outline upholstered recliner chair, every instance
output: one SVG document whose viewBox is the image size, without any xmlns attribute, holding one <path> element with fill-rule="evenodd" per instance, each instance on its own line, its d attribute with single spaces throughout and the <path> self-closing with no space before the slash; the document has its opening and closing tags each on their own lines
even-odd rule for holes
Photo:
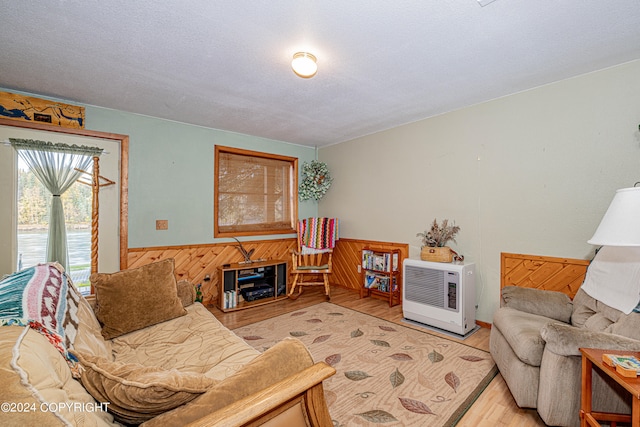
<svg viewBox="0 0 640 427">
<path fill-rule="evenodd" d="M 592 297 L 585 291 L 586 287 L 593 289 L 593 285 L 586 286 L 594 264 L 592 262 L 583 286 L 577 293 L 573 301 L 564 293 L 511 286 L 503 288 L 501 306 L 495 313 L 490 338 L 490 351 L 518 406 L 525 408 L 536 408 L 543 421 L 549 426 L 580 426 L 579 414 L 581 397 L 581 355 L 579 348 L 598 348 L 616 350 L 640 351 L 640 313 L 633 311 L 627 314 Z M 593 409 L 598 411 L 630 413 L 630 397 L 626 391 L 612 381 L 593 371 Z M 603 275 L 593 273 L 590 281 L 601 280 Z"/>
</svg>

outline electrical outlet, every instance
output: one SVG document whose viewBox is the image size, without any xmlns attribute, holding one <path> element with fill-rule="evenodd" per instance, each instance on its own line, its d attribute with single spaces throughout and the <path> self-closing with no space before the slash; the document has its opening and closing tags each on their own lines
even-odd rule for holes
<svg viewBox="0 0 640 427">
<path fill-rule="evenodd" d="M 168 230 L 168 220 L 156 220 L 156 230 Z"/>
<path fill-rule="evenodd" d="M 359 263 L 357 266 L 357 269 L 358 273 L 361 273 L 362 267 Z"/>
</svg>

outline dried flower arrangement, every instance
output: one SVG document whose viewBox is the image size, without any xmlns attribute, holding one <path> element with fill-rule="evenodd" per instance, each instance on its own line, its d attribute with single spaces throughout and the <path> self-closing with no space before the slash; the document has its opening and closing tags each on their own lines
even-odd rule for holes
<svg viewBox="0 0 640 427">
<path fill-rule="evenodd" d="M 432 224 L 430 230 L 426 230 L 422 233 L 418 233 L 416 236 L 422 238 L 423 247 L 444 247 L 448 241 L 455 241 L 456 234 L 460 231 L 460 227 L 453 224 L 449 225 L 448 219 L 442 221 L 441 225 L 438 225 L 437 219 L 434 219 Z"/>
</svg>

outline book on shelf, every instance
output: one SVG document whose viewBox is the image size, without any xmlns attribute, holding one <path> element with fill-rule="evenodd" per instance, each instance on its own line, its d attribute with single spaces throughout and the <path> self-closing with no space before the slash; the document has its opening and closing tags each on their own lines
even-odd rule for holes
<svg viewBox="0 0 640 427">
<path fill-rule="evenodd" d="M 368 270 L 373 270 L 387 272 L 398 271 L 398 253 L 382 252 L 378 253 L 371 250 L 362 250 L 362 268 Z"/>
<path fill-rule="evenodd" d="M 242 273 L 238 275 L 238 281 L 241 281 L 253 279 L 259 279 L 264 277 L 264 273 Z"/>
<path fill-rule="evenodd" d="M 237 294 L 235 290 L 231 290 L 229 291 L 225 291 L 224 296 L 223 308 L 227 309 L 233 308 L 237 307 L 238 300 L 237 298 Z"/>
<path fill-rule="evenodd" d="M 376 283 L 376 276 L 374 273 L 366 272 L 365 275 L 365 281 L 364 286 L 369 289 L 377 286 Z"/>
<path fill-rule="evenodd" d="M 375 289 L 382 292 L 389 292 L 389 284 L 390 280 L 389 276 L 381 275 L 371 272 L 365 272 L 365 280 L 364 287 L 368 289 Z M 395 286 L 395 279 L 394 281 L 394 288 Z"/>
</svg>

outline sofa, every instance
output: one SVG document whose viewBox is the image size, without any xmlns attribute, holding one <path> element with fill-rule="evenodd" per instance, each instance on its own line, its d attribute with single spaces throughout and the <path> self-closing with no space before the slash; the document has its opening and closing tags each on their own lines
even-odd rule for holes
<svg viewBox="0 0 640 427">
<path fill-rule="evenodd" d="M 4 278 L 0 283 L 0 399 L 3 405 L 0 420 L 3 426 L 52 425 L 93 426 L 142 425 L 147 427 L 162 426 L 206 425 L 327 426 L 331 421 L 323 394 L 322 381 L 336 372 L 323 362 L 315 363 L 305 346 L 297 339 L 287 338 L 261 353 L 221 324 L 202 304 L 194 302 L 195 294 L 193 286 L 187 282 L 175 282 L 174 261 L 170 259 L 111 274 L 95 274 L 90 277 L 95 290 L 95 300 L 88 299 L 79 294 L 59 264 L 42 264 Z"/>
<path fill-rule="evenodd" d="M 524 408 L 535 408 L 544 422 L 552 426 L 580 426 L 579 414 L 581 399 L 581 357 L 580 348 L 599 348 L 615 350 L 640 351 L 640 313 L 634 312 L 626 314 L 592 297 L 582 288 L 578 290 L 573 300 L 561 292 L 514 286 L 505 286 L 501 292 L 501 307 L 495 312 L 490 335 L 490 352 L 518 406 Z M 595 411 L 630 413 L 631 398 L 626 391 L 609 379 L 594 370 L 593 378 L 593 407 Z"/>
</svg>

